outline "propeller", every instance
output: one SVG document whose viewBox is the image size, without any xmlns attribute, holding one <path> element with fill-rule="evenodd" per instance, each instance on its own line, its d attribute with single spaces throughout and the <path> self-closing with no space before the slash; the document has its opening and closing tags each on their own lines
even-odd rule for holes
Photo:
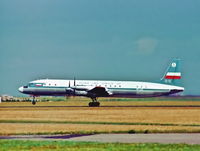
<svg viewBox="0 0 200 151">
<path fill-rule="evenodd" d="M 74 76 L 73 82 L 73 86 L 71 87 L 70 81 L 69 79 L 68 88 L 66 88 L 70 91 L 72 91 L 72 96 L 75 96 L 76 90 L 76 80 Z M 72 90 L 73 88 L 73 92 Z"/>
<path fill-rule="evenodd" d="M 69 99 L 70 94 L 69 93 L 70 88 L 71 90 L 70 82 L 69 80 L 68 88 L 66 88 L 66 92 L 67 94 L 65 95 L 67 100 L 68 97 Z"/>
<path fill-rule="evenodd" d="M 74 89 L 73 94 L 75 96 L 76 83 L 76 80 L 74 76 L 74 88 L 73 91 Z"/>
</svg>

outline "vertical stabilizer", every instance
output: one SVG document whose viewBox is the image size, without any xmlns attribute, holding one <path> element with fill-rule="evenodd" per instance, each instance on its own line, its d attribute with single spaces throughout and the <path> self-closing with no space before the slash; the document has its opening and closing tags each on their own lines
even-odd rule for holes
<svg viewBox="0 0 200 151">
<path fill-rule="evenodd" d="M 180 65 L 180 59 L 173 59 L 173 61 L 172 61 L 167 69 L 167 70 L 161 80 L 162 83 L 174 85 L 180 85 L 181 78 L 182 74 L 181 76 Z"/>
</svg>

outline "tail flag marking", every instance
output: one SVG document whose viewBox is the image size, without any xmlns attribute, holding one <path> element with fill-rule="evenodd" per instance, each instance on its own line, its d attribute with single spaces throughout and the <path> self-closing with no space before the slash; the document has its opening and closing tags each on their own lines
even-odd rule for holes
<svg viewBox="0 0 200 151">
<path fill-rule="evenodd" d="M 167 72 L 166 76 L 165 74 L 165 79 L 181 79 L 181 73 L 179 72 Z"/>
</svg>

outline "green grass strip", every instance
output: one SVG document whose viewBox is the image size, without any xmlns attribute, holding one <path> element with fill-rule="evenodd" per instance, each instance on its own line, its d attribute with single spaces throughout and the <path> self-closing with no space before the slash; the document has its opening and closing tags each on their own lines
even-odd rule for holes
<svg viewBox="0 0 200 151">
<path fill-rule="evenodd" d="M 200 150 L 200 145 L 177 144 L 168 144 L 148 143 L 108 143 L 88 142 L 83 142 L 63 141 L 41 141 L 21 140 L 0 140 L 1 151 L 5 151 L 10 150 L 14 151 L 19 150 L 43 150 L 41 151 L 50 150 L 56 150 L 61 151 L 59 150 L 72 151 L 95 151 L 112 151 L 116 150 L 125 151 L 129 150 L 148 151 L 161 151 L 159 150 L 166 151 L 193 151 Z"/>
<path fill-rule="evenodd" d="M 200 125 L 198 124 L 181 124 L 165 123 L 141 123 L 137 122 L 133 123 L 115 122 L 98 122 L 82 121 L 40 121 L 24 120 L 0 120 L 0 123 L 30 123 L 47 124 L 91 124 L 108 125 L 147 125 L 164 126 L 189 126 L 200 127 Z"/>
</svg>

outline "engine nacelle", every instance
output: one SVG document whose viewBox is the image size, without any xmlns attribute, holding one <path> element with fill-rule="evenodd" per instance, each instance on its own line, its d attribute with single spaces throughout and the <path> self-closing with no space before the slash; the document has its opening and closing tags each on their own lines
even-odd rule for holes
<svg viewBox="0 0 200 151">
<path fill-rule="evenodd" d="M 85 91 L 81 91 L 75 90 L 75 95 L 82 96 L 87 96 L 88 94 L 89 93 Z"/>
</svg>

